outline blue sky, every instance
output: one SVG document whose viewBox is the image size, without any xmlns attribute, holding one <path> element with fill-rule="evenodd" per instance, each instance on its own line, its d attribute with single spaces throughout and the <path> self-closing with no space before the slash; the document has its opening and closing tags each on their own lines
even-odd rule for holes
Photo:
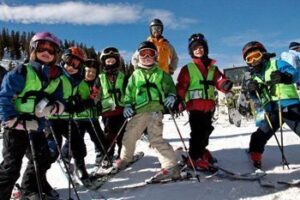
<svg viewBox="0 0 300 200">
<path fill-rule="evenodd" d="M 279 56 L 281 52 L 288 49 L 289 42 L 294 41 L 300 42 L 300 0 L 188 0 L 138 0 L 118 1 L 114 0 L 106 1 L 85 0 L 75 1 L 67 1 L 55 0 L 51 1 L 41 0 L 31 0 L 27 1 L 21 0 L 0 0 L 0 28 L 5 27 L 10 30 L 29 31 L 49 31 L 54 33 L 61 39 L 74 40 L 93 47 L 98 51 L 108 46 L 115 46 L 120 50 L 124 58 L 128 61 L 140 42 L 144 41 L 149 35 L 148 25 L 151 19 L 158 17 L 165 23 L 164 35 L 174 46 L 179 56 L 179 68 L 190 60 L 187 50 L 187 40 L 192 33 L 202 32 L 207 37 L 211 57 L 217 60 L 217 64 L 222 68 L 244 65 L 241 55 L 241 50 L 246 41 L 257 40 L 263 42 L 268 50 L 274 52 Z"/>
</svg>

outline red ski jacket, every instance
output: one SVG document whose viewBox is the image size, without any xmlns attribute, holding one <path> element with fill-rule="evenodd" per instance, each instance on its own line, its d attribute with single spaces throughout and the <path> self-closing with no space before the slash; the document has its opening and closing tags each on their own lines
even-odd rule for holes
<svg viewBox="0 0 300 200">
<path fill-rule="evenodd" d="M 176 88 L 177 94 L 180 98 L 184 100 L 185 98 L 186 92 L 189 86 L 190 81 L 190 77 L 188 72 L 187 65 L 186 65 L 182 67 L 182 68 L 177 79 L 177 83 Z M 215 101 L 211 100 L 199 99 L 196 99 L 186 102 L 186 107 L 187 111 L 197 110 L 200 111 L 206 112 L 213 111 L 215 108 Z M 222 72 L 221 73 L 217 67 L 214 75 L 214 79 L 213 79 L 216 89 L 221 91 L 225 93 L 227 92 L 222 88 L 222 84 L 227 80 L 228 80 Z M 211 66 L 215 64 L 216 62 L 215 60 L 209 59 L 208 66 L 209 67 L 205 67 L 205 66 L 199 57 L 198 59 L 193 59 L 194 64 L 195 63 L 205 79 L 207 76 L 208 70 Z"/>
</svg>

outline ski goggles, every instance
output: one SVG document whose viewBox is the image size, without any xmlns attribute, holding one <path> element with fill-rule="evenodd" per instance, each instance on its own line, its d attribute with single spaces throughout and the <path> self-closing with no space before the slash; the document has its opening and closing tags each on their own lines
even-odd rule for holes
<svg viewBox="0 0 300 200">
<path fill-rule="evenodd" d="M 246 56 L 245 61 L 249 64 L 251 64 L 255 62 L 255 61 L 259 61 L 263 56 L 263 54 L 258 50 L 251 52 Z"/>
<path fill-rule="evenodd" d="M 54 46 L 50 44 L 52 43 L 45 41 L 39 41 L 38 43 L 37 41 L 36 52 L 41 53 L 47 51 L 49 54 L 54 55 L 60 51 Z"/>
<path fill-rule="evenodd" d="M 51 55 L 55 55 L 56 53 L 56 51 L 51 45 L 47 44 L 39 44 L 37 48 L 36 47 L 36 52 L 41 53 L 46 51 L 47 52 Z"/>
<path fill-rule="evenodd" d="M 69 58 L 66 62 L 67 65 L 73 67 L 75 69 L 79 69 L 81 66 L 81 61 L 79 59 L 73 58 L 71 58 L 73 57 Z"/>
<path fill-rule="evenodd" d="M 154 50 L 150 48 L 143 48 L 145 49 L 141 49 L 139 52 L 139 56 L 142 58 L 151 57 L 149 58 L 154 58 L 157 54 L 158 53 Z"/>
<path fill-rule="evenodd" d="M 114 54 L 118 55 L 119 53 L 119 52 L 116 48 L 112 47 L 108 48 L 107 48 L 103 50 L 102 54 L 105 55 L 110 55 Z"/>
</svg>

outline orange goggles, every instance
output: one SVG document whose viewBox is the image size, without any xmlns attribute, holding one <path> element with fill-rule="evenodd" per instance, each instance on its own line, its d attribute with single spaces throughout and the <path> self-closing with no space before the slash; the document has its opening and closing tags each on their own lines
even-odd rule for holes
<svg viewBox="0 0 300 200">
<path fill-rule="evenodd" d="M 255 61 L 259 61 L 263 56 L 263 54 L 259 51 L 258 50 L 256 51 L 251 52 L 246 56 L 245 61 L 250 64 L 254 63 Z"/>
<path fill-rule="evenodd" d="M 156 56 L 156 51 L 152 49 L 148 48 L 143 48 L 145 49 L 141 49 L 139 52 L 139 56 L 142 58 L 151 57 L 152 58 Z"/>
</svg>

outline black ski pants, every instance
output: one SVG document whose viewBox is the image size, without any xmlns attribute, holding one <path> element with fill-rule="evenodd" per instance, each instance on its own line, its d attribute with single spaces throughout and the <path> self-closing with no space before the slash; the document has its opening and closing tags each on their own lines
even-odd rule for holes
<svg viewBox="0 0 300 200">
<path fill-rule="evenodd" d="M 68 141 L 69 135 L 70 133 L 71 135 L 71 141 L 70 139 L 72 157 L 76 160 L 83 160 L 84 158 L 87 154 L 86 148 L 83 137 L 80 134 L 77 125 L 73 122 L 75 121 L 71 120 L 71 127 L 69 131 L 69 121 L 67 118 L 66 120 L 60 119 L 54 119 L 49 121 L 53 129 L 55 135 L 58 141 L 57 141 L 59 146 L 61 147 L 63 138 L 61 137 L 65 137 Z M 55 149 L 56 153 L 54 154 L 52 162 L 55 162 L 59 155 L 57 149 Z M 54 140 L 53 136 L 50 134 L 48 138 L 48 140 Z"/>
<path fill-rule="evenodd" d="M 86 132 L 88 133 L 91 139 L 94 144 L 95 148 L 95 153 L 99 153 L 98 152 L 102 153 L 103 156 L 105 153 L 103 150 L 103 148 L 107 149 L 106 141 L 105 137 L 99 122 L 98 119 L 91 119 L 91 121 L 89 120 L 77 120 L 74 122 L 76 126 L 81 137 L 84 139 L 84 136 Z M 62 148 L 62 153 L 64 158 L 67 158 L 68 156 L 68 152 L 69 144 L 67 139 Z M 84 145 L 82 150 L 86 149 L 86 146 Z"/>
<path fill-rule="evenodd" d="M 3 160 L 0 165 L 0 200 L 9 200 L 13 189 L 14 185 L 20 176 L 20 172 L 24 155 L 26 155 L 29 160 L 27 164 L 27 167 L 23 175 L 22 184 L 22 188 L 24 188 L 24 192 L 27 194 L 34 192 L 34 193 L 38 193 L 38 188 L 36 178 L 36 173 L 34 167 L 33 159 L 32 155 L 29 141 L 28 132 L 24 131 L 17 130 L 11 129 L 6 129 L 3 135 L 3 147 L 2 152 L 3 156 Z M 32 138 L 36 156 L 36 159 L 40 175 L 41 174 L 45 174 L 50 167 L 51 163 L 49 159 L 49 150 L 46 139 L 45 134 L 41 132 L 32 132 Z M 48 183 L 46 180 L 46 176 L 40 176 L 42 187 L 43 193 L 49 189 Z"/>
<path fill-rule="evenodd" d="M 267 142 L 275 133 L 280 127 L 278 110 L 276 111 L 277 110 L 267 113 L 273 128 L 273 130 L 270 126 L 266 119 L 266 117 L 260 126 L 251 136 L 249 148 L 250 152 L 255 152 L 262 153 L 264 152 L 264 148 Z M 295 104 L 282 109 L 282 117 L 283 123 L 286 123 L 300 138 L 300 104 Z"/>
<path fill-rule="evenodd" d="M 102 117 L 102 121 L 104 125 L 104 132 L 106 136 L 106 146 L 108 149 L 110 145 L 114 142 L 113 146 L 108 154 L 111 158 L 114 154 L 115 147 L 115 143 L 117 143 L 118 148 L 117 157 L 119 158 L 121 151 L 122 145 L 122 141 L 125 130 L 125 128 L 124 126 L 120 133 L 120 134 L 115 142 L 113 141 L 114 139 L 117 135 L 125 121 L 126 120 L 123 115 L 115 115 L 117 116 Z"/>
<path fill-rule="evenodd" d="M 189 153 L 192 159 L 196 160 L 200 158 L 203 154 L 206 147 L 209 143 L 209 137 L 212 132 L 214 128 L 212 125 L 212 120 L 213 112 L 192 111 L 190 111 L 189 120 L 191 130 L 189 144 Z"/>
</svg>

